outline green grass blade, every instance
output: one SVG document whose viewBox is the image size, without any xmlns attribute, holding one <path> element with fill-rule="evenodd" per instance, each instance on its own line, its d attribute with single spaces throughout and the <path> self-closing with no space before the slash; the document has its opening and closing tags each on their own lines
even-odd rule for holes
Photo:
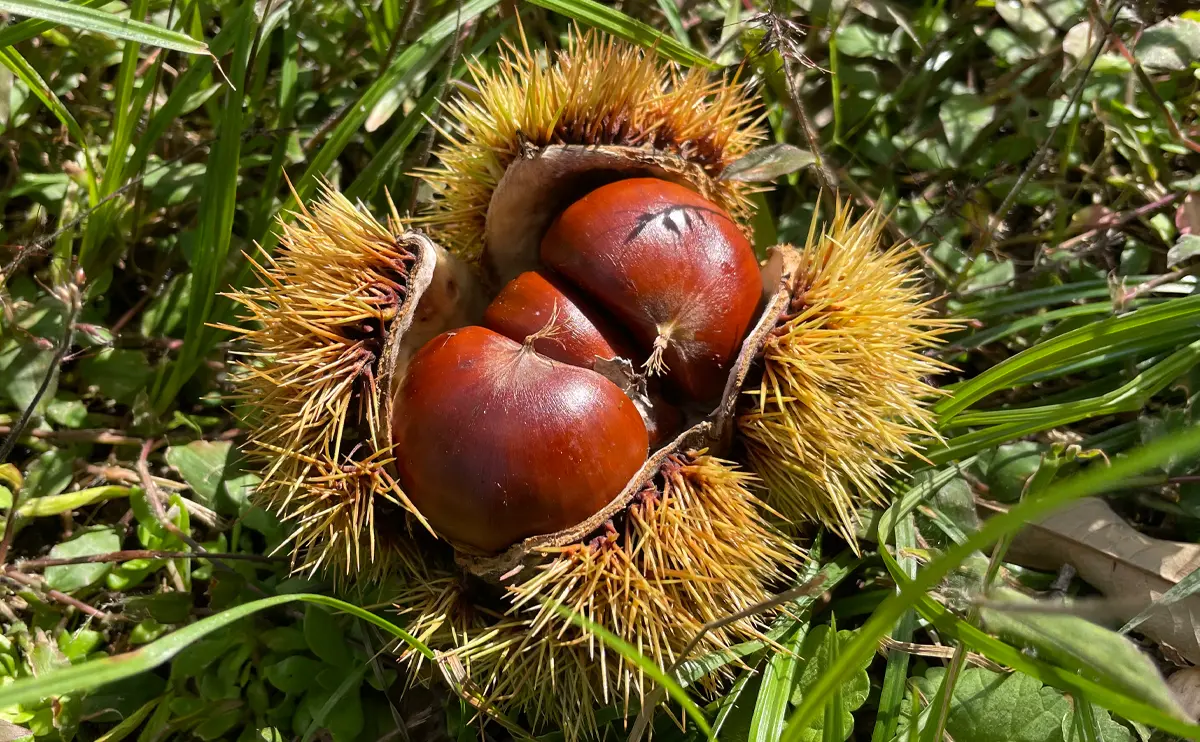
<svg viewBox="0 0 1200 742">
<path fill-rule="evenodd" d="M 97 179 L 93 165 L 92 156 L 83 131 L 75 119 L 41 76 L 15 49 L 0 47 L 0 63 L 7 67 L 30 88 L 35 95 L 67 129 L 69 133 L 78 143 L 83 152 L 86 172 L 89 204 L 94 207 L 99 200 Z"/>
<path fill-rule="evenodd" d="M 1200 296 L 1144 307 L 1125 316 L 1105 319 L 1065 333 L 1015 355 L 956 388 L 952 396 L 933 407 L 941 419 L 940 424 L 945 425 L 958 414 L 990 394 L 1019 385 L 1028 377 L 1056 366 L 1078 363 L 1080 359 L 1111 352 L 1117 343 L 1143 343 L 1189 331 L 1200 321 Z"/>
<path fill-rule="evenodd" d="M 89 661 L 40 676 L 24 678 L 0 688 L 0 708 L 10 708 L 22 704 L 34 704 L 45 698 L 84 692 L 149 671 L 168 661 L 184 649 L 204 637 L 256 612 L 294 602 L 304 602 L 327 606 L 369 622 L 402 641 L 427 658 L 434 659 L 433 651 L 403 629 L 380 617 L 349 603 L 323 595 L 298 593 L 261 599 L 231 608 L 198 621 L 131 652 Z"/>
<path fill-rule="evenodd" d="M 980 347 L 1006 338 L 1024 331 L 1039 328 L 1066 319 L 1082 316 L 1112 314 L 1112 307 L 1108 304 L 1096 302 L 1088 304 L 1070 306 L 1038 313 L 1001 324 L 952 340 L 951 344 L 957 349 L 968 350 Z M 1131 302 L 1131 307 L 1135 308 L 1147 302 Z"/>
<path fill-rule="evenodd" d="M 353 672 L 348 672 L 343 680 L 326 701 L 314 714 L 300 742 L 310 742 L 324 725 L 325 720 L 339 702 L 357 684 L 361 683 L 367 669 L 369 665 L 364 665 Z"/>
<path fill-rule="evenodd" d="M 715 62 L 673 38 L 633 18 L 614 8 L 592 0 L 529 0 L 535 4 L 581 23 L 655 51 L 665 57 L 683 64 L 707 68 L 715 68 Z"/>
<path fill-rule="evenodd" d="M 989 421 L 1004 421 L 951 439 L 926 451 L 926 458 L 935 465 L 967 456 L 1005 442 L 1038 432 L 1099 416 L 1140 410 L 1153 396 L 1165 388 L 1200 361 L 1200 341 L 1196 341 L 1144 371 L 1119 389 L 1097 398 L 1069 403 L 1017 410 L 977 413 L 961 416 L 960 420 L 972 420 L 977 423 Z"/>
<path fill-rule="evenodd" d="M 657 0 L 657 4 L 662 12 L 676 39 L 684 46 L 690 49 L 692 45 L 682 22 L 678 8 L 674 0 Z"/>
<path fill-rule="evenodd" d="M 183 34 L 130 18 L 125 18 L 83 5 L 76 5 L 58 0 L 0 0 L 0 11 L 68 26 L 137 43 L 150 45 L 192 54 L 208 54 L 209 50 L 206 44 Z"/>
<path fill-rule="evenodd" d="M 124 47 L 115 85 L 114 114 L 109 150 L 100 186 L 100 197 L 106 198 L 117 191 L 122 185 L 127 168 L 127 152 L 150 89 L 148 83 L 135 90 L 140 47 L 138 43 L 129 40 Z M 89 218 L 84 228 L 79 257 L 81 265 L 90 279 L 97 280 L 106 268 L 116 262 L 123 239 L 117 239 L 115 248 L 102 253 L 101 248 L 124 204 L 123 199 L 113 199 L 102 204 Z M 132 18 L 144 18 L 149 8 L 148 0 L 135 0 L 129 7 Z"/>
<path fill-rule="evenodd" d="M 1142 308 L 1124 316 L 1099 321 L 1064 334 L 1011 357 L 955 389 L 953 396 L 937 404 L 934 408 L 943 426 L 959 413 L 992 393 L 1018 385 L 1026 378 L 1054 366 L 1077 362 L 1083 358 L 1110 352 L 1114 344 L 1126 342 L 1145 342 L 1154 338 L 1169 337 L 1195 327 L 1200 320 L 1200 297 L 1191 297 Z"/>
<path fill-rule="evenodd" d="M 1056 304 L 1073 303 L 1095 299 L 1108 299 L 1112 290 L 1106 280 L 1079 282 L 1002 295 L 965 304 L 954 313 L 960 317 L 984 320 L 1025 312 Z M 1129 287 L 1148 281 L 1155 276 L 1128 276 L 1123 279 Z M 1111 308 L 1110 304 L 1102 305 Z"/>
<path fill-rule="evenodd" d="M 889 651 L 887 658 L 878 705 L 876 723 L 871 736 L 871 742 L 890 742 L 896 735 L 906 690 L 910 658 L 906 651 Z M 910 513 L 897 520 L 894 532 L 898 550 L 915 548 L 917 544 L 914 516 Z M 917 619 L 915 611 L 911 609 L 904 612 L 891 634 L 892 639 L 898 642 L 911 642 L 916 631 Z M 908 579 L 915 577 L 917 566 L 915 557 L 901 557 L 897 566 Z M 881 542 L 880 552 L 886 551 Z"/>
<path fill-rule="evenodd" d="M 301 91 L 297 83 L 300 65 L 298 60 L 300 18 L 289 18 L 283 32 L 279 91 L 278 96 L 279 111 L 274 128 L 280 130 L 272 149 L 271 159 L 261 191 L 259 211 L 252 224 L 250 233 L 254 239 L 259 240 L 270 230 L 270 222 L 275 206 L 275 197 L 284 169 L 284 161 L 289 146 L 290 136 L 285 130 L 294 122 L 296 105 Z"/>
<path fill-rule="evenodd" d="M 34 37 L 56 26 L 54 22 L 33 18 L 25 20 L 0 29 L 0 48 L 6 48 Z M 110 0 L 85 0 L 78 4 L 82 7 L 93 8 L 99 7 L 107 4 Z"/>
<path fill-rule="evenodd" d="M 627 660 L 635 665 L 648 677 L 664 689 L 669 696 L 677 702 L 709 740 L 716 742 L 711 726 L 700 709 L 687 693 L 685 689 L 650 659 L 641 654 L 637 649 L 607 629 L 588 618 L 558 603 L 550 603 L 552 609 L 573 623 L 599 638 L 607 645 Z"/>
<path fill-rule="evenodd" d="M 329 138 L 310 162 L 303 175 L 294 181 L 295 190 L 301 202 L 305 200 L 315 191 L 320 178 L 330 167 L 362 126 L 371 111 L 382 96 L 398 87 L 411 84 L 418 70 L 430 67 L 444 54 L 449 45 L 444 42 L 460 27 L 496 5 L 500 0 L 469 0 L 460 9 L 448 14 L 424 32 L 419 40 L 409 45 L 364 93 L 332 132 Z M 224 332 L 211 328 L 205 328 L 204 338 L 193 341 L 201 360 L 218 341 Z M 277 229 L 273 229 L 261 239 L 262 250 L 270 254 L 278 243 L 279 233 Z M 244 260 L 232 283 L 235 287 L 244 285 L 250 276 L 249 262 Z M 299 206 L 295 195 L 286 200 L 280 210 L 285 217 Z M 225 302 L 217 319 L 229 322 L 232 309 L 231 303 Z M 200 360 L 191 360 L 187 377 L 199 366 Z"/>
<path fill-rule="evenodd" d="M 448 48 L 447 40 L 461 25 L 469 22 L 497 4 L 500 0 L 471 0 L 458 9 L 448 14 L 423 32 L 418 40 L 407 47 L 364 93 L 335 128 L 310 162 L 303 175 L 294 180 L 296 195 L 287 200 L 279 210 L 286 215 L 299 206 L 296 196 L 303 202 L 314 192 L 321 176 L 325 174 L 362 126 L 383 95 L 412 84 L 418 71 L 431 68 Z M 278 231 L 274 230 L 262 240 L 263 251 L 271 253 L 278 242 Z M 242 283 L 249 277 L 249 265 L 244 265 L 234 284 Z"/>
<path fill-rule="evenodd" d="M 854 672 L 856 666 L 870 656 L 882 636 L 889 631 L 899 617 L 975 551 L 986 547 L 1002 537 L 1076 499 L 1110 490 L 1120 485 L 1124 480 L 1177 457 L 1200 453 L 1200 427 L 1160 439 L 1135 451 L 1104 468 L 1093 466 L 1084 472 L 1057 483 L 1050 492 L 1033 494 L 1003 515 L 990 519 L 963 544 L 953 546 L 931 563 L 898 593 L 883 603 L 844 649 L 839 661 L 820 677 L 792 715 L 782 737 L 786 740 L 798 740 L 801 732 L 809 727 L 821 711 L 828 695 Z M 1160 721 L 1171 717 L 1160 713 Z"/>
<path fill-rule="evenodd" d="M 1097 718 L 1093 706 L 1087 698 L 1077 697 L 1074 700 L 1073 722 L 1074 730 L 1078 732 L 1080 742 L 1102 742 Z"/>
<path fill-rule="evenodd" d="M 1083 400 L 1015 409 L 969 412 L 959 415 L 954 421 L 954 425 L 971 426 L 1018 423 L 1038 421 L 1052 428 L 1064 423 L 1059 420 L 1076 420 L 1094 416 L 1136 411 L 1145 405 L 1148 400 L 1200 362 L 1200 340 L 1190 344 L 1139 374 L 1122 386 L 1106 394 Z"/>
<path fill-rule="evenodd" d="M 227 92 L 217 140 L 211 151 L 202 190 L 194 263 L 195 267 L 183 346 L 178 359 L 155 396 L 155 409 L 161 415 L 172 405 L 178 392 L 204 360 L 208 348 L 200 343 L 217 302 L 228 260 L 237 203 L 237 190 L 243 131 L 243 82 L 246 77 L 249 53 L 258 24 L 249 22 L 241 25 L 234 51 L 230 78 L 232 86 Z M 255 0 L 247 0 L 241 11 L 250 14 Z"/>
<path fill-rule="evenodd" d="M 138 140 L 135 151 L 127 166 L 128 172 L 137 172 L 145 165 L 155 145 L 173 121 L 178 120 L 186 103 L 200 88 L 212 71 L 214 62 L 209 58 L 202 58 L 193 62 L 175 82 L 167 99 L 154 112 Z M 229 51 L 240 36 L 242 25 L 250 21 L 251 14 L 243 10 L 235 14 L 222 24 L 222 28 L 211 40 L 210 47 L 214 56 L 223 56 Z"/>
<path fill-rule="evenodd" d="M 807 624 L 796 623 L 792 629 L 791 636 L 782 642 L 787 651 L 775 653 L 769 660 L 763 675 L 750 725 L 749 742 L 773 742 L 778 739 L 785 723 L 796 678 L 803 661 L 799 653 L 802 644 L 808 632 Z"/>
</svg>

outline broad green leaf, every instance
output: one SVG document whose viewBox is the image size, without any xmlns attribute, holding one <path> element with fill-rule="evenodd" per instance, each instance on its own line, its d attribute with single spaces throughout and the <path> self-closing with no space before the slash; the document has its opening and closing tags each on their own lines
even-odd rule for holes
<svg viewBox="0 0 1200 742">
<path fill-rule="evenodd" d="M 1005 444 L 980 454 L 977 460 L 977 465 L 988 488 L 988 498 L 999 502 L 1010 503 L 1018 501 L 1025 489 L 1029 480 L 1038 470 L 1044 454 L 1050 449 L 1046 445 L 1030 441 L 1020 441 L 1010 444 Z"/>
<path fill-rule="evenodd" d="M 26 471 L 23 497 L 27 503 L 30 499 L 60 494 L 69 486 L 73 477 L 74 452 L 70 449 L 55 449 L 39 455 Z"/>
<path fill-rule="evenodd" d="M 208 46 L 186 35 L 82 5 L 77 5 L 57 0 L 0 0 L 0 11 L 33 18 L 40 19 L 142 44 L 146 44 L 191 54 L 208 54 Z"/>
<path fill-rule="evenodd" d="M 727 166 L 721 175 L 721 179 L 745 182 L 771 182 L 781 177 L 798 171 L 817 162 L 817 158 L 811 152 L 786 143 L 778 143 L 755 149 Z"/>
<path fill-rule="evenodd" d="M 325 663 L 338 667 L 344 667 L 355 664 L 355 658 L 345 641 L 338 623 L 330 612 L 319 606 L 311 605 L 306 606 L 303 628 L 308 649 Z"/>
<path fill-rule="evenodd" d="M 72 632 L 62 630 L 57 637 L 58 647 L 66 659 L 73 663 L 83 660 L 86 656 L 99 647 L 104 640 L 104 635 L 97 631 L 84 627 Z"/>
<path fill-rule="evenodd" d="M 861 58 L 870 58 L 887 61 L 894 57 L 897 50 L 893 43 L 891 35 L 873 30 L 861 24 L 853 23 L 842 26 L 836 30 L 837 49 L 839 53 L 850 57 Z"/>
<path fill-rule="evenodd" d="M 1021 673 L 1001 674 L 981 668 L 967 668 L 961 674 L 953 689 L 946 731 L 952 739 L 979 742 L 1062 742 L 1062 719 L 1070 715 L 1070 704 L 1058 690 L 1044 686 L 1037 680 Z M 930 669 L 924 676 L 914 681 L 928 699 L 933 697 L 946 671 L 939 667 Z"/>
<path fill-rule="evenodd" d="M 168 448 L 166 455 L 167 462 L 177 470 L 201 503 L 225 512 L 229 510 L 235 500 L 244 502 L 246 498 L 245 487 L 248 481 L 241 469 L 242 457 L 232 443 L 227 441 L 206 441 L 202 440 Z"/>
<path fill-rule="evenodd" d="M 46 417 L 51 421 L 67 428 L 75 429 L 83 427 L 88 413 L 86 404 L 79 399 L 65 399 L 61 397 L 52 400 L 46 406 Z"/>
<path fill-rule="evenodd" d="M 1194 234 L 1185 234 L 1180 237 L 1172 248 L 1168 251 L 1167 261 L 1168 267 L 1172 267 L 1180 265 L 1193 258 L 1200 255 L 1200 235 Z"/>
<path fill-rule="evenodd" d="M 870 679 L 866 670 L 872 658 L 860 662 L 859 670 L 839 688 L 839 693 L 831 698 L 824 717 L 818 717 L 813 726 L 797 737 L 804 742 L 819 742 L 829 739 L 826 722 L 831 714 L 837 714 L 837 723 L 841 730 L 833 742 L 843 742 L 848 739 L 854 725 L 853 713 L 864 704 L 870 689 Z M 800 651 L 806 661 L 798 678 L 792 699 L 794 704 L 800 703 L 815 682 L 836 660 L 841 647 L 849 643 L 855 632 L 847 630 L 834 631 L 831 626 L 824 624 L 812 629 L 806 637 Z M 832 646 L 836 635 L 837 647 Z"/>
<path fill-rule="evenodd" d="M 192 595 L 178 592 L 167 592 L 142 595 L 130 596 L 124 603 L 123 608 L 126 616 L 135 620 L 150 618 L 164 624 L 178 624 L 185 623 L 191 614 L 193 604 Z"/>
<path fill-rule="evenodd" d="M 318 673 L 323 669 L 324 665 L 320 662 L 304 655 L 292 655 L 264 668 L 264 675 L 269 682 L 278 689 L 290 695 L 298 695 L 304 693 L 316 683 Z"/>
<path fill-rule="evenodd" d="M 1004 589 L 992 594 L 988 607 L 982 608 L 980 614 L 989 629 L 1020 645 L 1037 651 L 1039 657 L 1066 669 L 1076 672 L 1152 705 L 1167 713 L 1186 719 L 1154 663 L 1128 639 L 1113 631 L 1073 615 L 1036 611 L 1036 601 L 1012 590 Z"/>
<path fill-rule="evenodd" d="M 1134 55 L 1148 71 L 1184 71 L 1200 57 L 1200 21 L 1176 17 L 1172 17 L 1155 24 L 1143 31 L 1134 50 Z"/>
<path fill-rule="evenodd" d="M 65 542 L 58 544 L 50 550 L 49 557 L 62 559 L 107 554 L 120 550 L 121 546 L 121 538 L 113 528 L 99 528 L 94 530 L 87 531 Z M 101 580 L 112 567 L 112 563 L 95 563 L 58 566 L 45 569 L 45 578 L 48 586 L 62 592 L 69 592 L 93 585 Z M 64 688 L 63 693 L 72 691 Z"/>
<path fill-rule="evenodd" d="M 6 327 L 0 342 L 0 393 L 21 409 L 27 408 L 32 402 L 47 375 L 51 375 L 49 384 L 39 402 L 39 407 L 44 408 L 54 397 L 57 388 L 58 370 L 52 368 L 56 344 L 62 340 L 64 316 L 62 304 L 51 297 L 43 297 L 26 310 L 16 313 L 15 322 L 25 333 L 12 332 Z"/>
<path fill-rule="evenodd" d="M 953 96 L 942 102 L 938 109 L 938 115 L 955 162 L 961 163 L 962 157 L 985 129 L 992 123 L 996 115 L 996 107 L 988 103 L 980 96 L 963 94 Z"/>
<path fill-rule="evenodd" d="M 145 390 L 153 373 L 144 351 L 129 349 L 105 349 L 96 355 L 84 358 L 79 364 L 81 376 L 102 396 L 121 404 L 131 404 L 139 393 Z"/>
</svg>

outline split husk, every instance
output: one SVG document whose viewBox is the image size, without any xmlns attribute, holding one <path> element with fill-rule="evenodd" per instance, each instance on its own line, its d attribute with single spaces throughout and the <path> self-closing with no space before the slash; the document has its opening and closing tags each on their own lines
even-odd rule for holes
<svg viewBox="0 0 1200 742">
<path fill-rule="evenodd" d="M 921 353 L 943 330 L 916 289 L 905 251 L 879 251 L 879 218 L 852 222 L 846 208 L 801 250 L 783 244 L 767 250 L 759 318 L 743 344 L 720 399 L 706 409 L 690 410 L 686 430 L 651 454 L 621 493 L 591 519 L 560 532 L 532 537 L 495 556 L 476 553 L 434 535 L 397 483 L 391 439 L 391 400 L 412 353 L 436 333 L 475 322 L 487 298 L 521 271 L 536 267 L 540 237 L 559 211 L 592 188 L 622 178 L 652 175 L 685 185 L 726 209 L 749 237 L 749 185 L 720 179 L 724 169 L 763 139 L 746 88 L 663 64 L 637 48 L 589 34 L 575 38 L 558 58 L 512 48 L 495 72 L 472 66 L 475 95 L 448 104 L 449 120 L 435 166 L 422 174 L 436 195 L 417 222 L 428 236 L 394 216 L 381 225 L 333 190 L 283 229 L 280 254 L 259 263 L 263 287 L 235 293 L 255 324 L 239 329 L 252 346 L 239 371 L 240 396 L 259 410 L 248 451 L 265 464 L 258 499 L 292 525 L 296 568 L 329 575 L 349 590 L 389 578 L 399 584 L 395 603 L 414 635 L 431 646 L 490 709 L 523 716 L 533 728 L 561 728 L 569 740 L 589 735 L 601 703 L 635 711 L 651 690 L 641 670 L 571 619 L 572 613 L 601 624 L 662 666 L 670 665 L 707 624 L 763 603 L 794 574 L 804 556 L 786 525 L 812 519 L 847 534 L 860 498 L 882 498 L 882 479 L 902 456 L 916 450 L 908 434 L 930 430 L 921 399 L 933 392 L 923 377 L 940 368 Z M 762 617 L 749 616 L 706 633 L 696 651 L 710 654 L 762 636 Z M 644 406 L 641 379 L 617 363 L 606 368 Z"/>
</svg>

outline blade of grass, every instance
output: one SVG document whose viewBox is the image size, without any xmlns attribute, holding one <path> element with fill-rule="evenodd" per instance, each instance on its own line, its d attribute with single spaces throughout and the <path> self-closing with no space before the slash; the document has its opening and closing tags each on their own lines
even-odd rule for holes
<svg viewBox="0 0 1200 742">
<path fill-rule="evenodd" d="M 241 24 L 234 49 L 230 75 L 231 87 L 227 89 L 216 141 L 211 152 L 203 183 L 193 264 L 195 268 L 188 307 L 185 340 L 178 359 L 153 396 L 156 411 L 160 416 L 169 409 L 183 385 L 203 362 L 208 350 L 197 342 L 212 314 L 227 266 L 237 203 L 237 191 L 243 128 L 243 82 L 247 72 L 250 50 L 257 31 L 257 23 L 249 22 Z M 254 0 L 246 0 L 243 7 L 247 13 L 254 7 Z"/>
<path fill-rule="evenodd" d="M 284 160 L 288 150 L 290 135 L 286 130 L 292 125 L 300 90 L 296 83 L 299 72 L 299 18 L 289 18 L 283 34 L 278 102 L 279 110 L 274 127 L 279 131 L 272 150 L 271 158 L 261 190 L 259 211 L 250 229 L 250 233 L 257 241 L 270 229 L 270 221 L 275 209 L 275 198 L 284 168 Z"/>
<path fill-rule="evenodd" d="M 941 445 L 926 450 L 926 459 L 935 464 L 945 463 L 1024 436 L 1093 417 L 1140 410 L 1155 395 L 1200 361 L 1200 341 L 1197 341 L 1141 373 L 1127 384 L 1112 393 L 1090 400 L 1030 409 L 1035 414 L 1026 414 L 1027 410 L 1012 410 L 1007 418 L 997 414 L 988 415 L 985 419 L 1015 419 L 1014 421 L 997 424 L 952 438 Z"/>
<path fill-rule="evenodd" d="M 194 61 L 176 81 L 164 103 L 154 112 L 138 140 L 135 150 L 126 167 L 126 172 L 138 172 L 145 164 L 155 145 L 172 122 L 178 120 L 189 100 L 201 87 L 213 68 L 213 61 L 210 57 Z M 241 33 L 242 25 L 250 20 L 251 14 L 245 6 L 223 24 L 220 32 L 212 39 L 210 45 L 214 56 L 223 56 L 231 49 Z"/>
<path fill-rule="evenodd" d="M 323 726 L 326 719 L 340 701 L 357 684 L 361 683 L 369 664 L 364 664 L 353 672 L 349 672 L 323 705 L 313 714 L 312 719 L 304 733 L 301 742 L 310 742 Z"/>
<path fill-rule="evenodd" d="M 295 194 L 286 200 L 279 211 L 284 219 L 298 206 L 297 195 L 300 201 L 306 200 L 317 186 L 320 176 L 326 172 L 360 128 L 379 99 L 390 90 L 411 83 L 416 71 L 433 65 L 449 46 L 444 43 L 462 24 L 468 23 L 497 4 L 500 0 L 471 0 L 458 9 L 444 17 L 424 32 L 419 40 L 409 45 L 362 96 L 332 132 L 300 178 L 294 181 Z M 211 327 L 201 327 L 202 334 L 185 334 L 184 347 L 191 345 L 194 351 L 184 363 L 181 357 L 179 378 L 172 378 L 169 388 L 171 397 L 195 371 L 209 351 L 225 332 Z M 260 240 L 261 249 L 268 254 L 274 251 L 279 239 L 279 230 L 274 228 Z M 249 261 L 243 261 L 231 284 L 235 286 L 243 286 L 251 275 Z M 223 301 L 219 313 L 209 316 L 214 322 L 232 322 L 232 303 Z"/>
<path fill-rule="evenodd" d="M 850 732 L 843 727 L 842 711 L 844 707 L 843 694 L 843 686 L 839 685 L 831 695 L 824 709 L 824 722 L 822 728 L 822 742 L 843 742 L 850 737 Z M 830 625 L 830 630 L 826 638 L 825 645 L 829 662 L 836 663 L 839 657 L 840 645 L 836 621 L 836 616 L 831 616 Z"/>
<path fill-rule="evenodd" d="M 0 47 L 0 61 L 28 86 L 35 95 L 67 129 L 69 133 L 78 143 L 83 152 L 85 164 L 89 206 L 93 207 L 99 202 L 98 186 L 91 153 L 84 133 L 75 119 L 40 75 L 15 49 Z"/>
<path fill-rule="evenodd" d="M 1088 699 L 1083 697 L 1073 697 L 1074 704 L 1073 717 L 1073 727 L 1079 734 L 1079 741 L 1084 742 L 1102 742 L 1101 735 L 1094 709 Z"/>
<path fill-rule="evenodd" d="M 126 41 L 124 47 L 115 85 L 112 132 L 100 187 L 100 197 L 105 200 L 121 187 L 126 171 L 128 149 L 149 92 L 149 84 L 135 91 L 140 45 L 133 41 Z M 119 198 L 102 203 L 85 224 L 79 255 L 80 264 L 95 287 L 103 288 L 105 282 L 100 274 L 117 259 L 122 240 L 118 239 L 115 247 L 102 254 L 100 250 L 113 224 L 124 205 L 123 199 Z M 133 0 L 130 9 L 131 19 L 145 18 L 149 5 L 148 0 Z"/>
<path fill-rule="evenodd" d="M 1076 499 L 1114 489 L 1125 479 L 1176 457 L 1200 453 L 1200 427 L 1156 440 L 1103 468 L 1094 465 L 1085 471 L 1059 483 L 1049 492 L 1035 493 L 1003 515 L 989 520 L 963 544 L 952 546 L 923 570 L 896 595 L 886 600 L 857 633 L 845 648 L 838 662 L 819 678 L 791 716 L 781 738 L 785 740 L 797 740 L 801 732 L 811 725 L 828 695 L 854 672 L 856 665 L 870 657 L 880 638 L 889 631 L 899 617 L 975 551 L 986 547 L 1005 535 Z M 1191 733 L 1200 733 L 1200 728 L 1174 719 L 1157 711 L 1154 723 L 1169 731 L 1184 729 Z"/>
<path fill-rule="evenodd" d="M 373 197 L 388 175 L 395 173 L 409 147 L 427 124 L 426 118 L 436 107 L 439 101 L 444 99 L 447 80 L 461 77 L 465 73 L 466 67 L 461 59 L 457 61 L 447 77 L 429 89 L 417 102 L 395 130 L 345 191 L 345 195 L 352 200 L 366 200 Z M 467 58 L 483 56 L 499 40 L 510 23 L 499 23 L 480 36 L 466 56 Z"/>
<path fill-rule="evenodd" d="M 808 624 L 796 622 L 790 630 L 790 635 L 781 642 L 786 650 L 771 656 L 764 671 L 750 726 L 748 742 L 775 742 L 784 726 L 796 678 L 802 663 L 800 648 L 808 632 Z"/>
<path fill-rule="evenodd" d="M 8 708 L 23 704 L 34 704 L 45 698 L 85 692 L 149 671 L 168 661 L 191 644 L 253 613 L 294 602 L 305 602 L 326 606 L 369 622 L 408 645 L 428 659 L 435 660 L 434 652 L 406 631 L 386 620 L 352 604 L 325 595 L 298 593 L 265 598 L 234 607 L 200 620 L 165 636 L 132 652 L 88 661 L 38 676 L 24 678 L 0 688 L 0 707 Z"/>
<path fill-rule="evenodd" d="M 896 735 L 907 685 L 909 663 L 909 653 L 891 650 L 888 654 L 879 700 L 876 721 L 870 742 L 890 742 Z M 894 532 L 897 549 L 902 553 L 917 546 L 914 516 L 910 513 L 897 520 Z M 915 611 L 908 609 L 901 616 L 891 634 L 893 640 L 903 643 L 912 642 L 918 620 Z M 914 578 L 917 570 L 916 558 L 903 555 L 899 560 L 899 567 L 909 579 Z"/>
<path fill-rule="evenodd" d="M 599 638 L 607 645 L 637 667 L 642 672 L 665 690 L 668 695 L 679 704 L 686 713 L 709 740 L 716 742 L 712 729 L 703 713 L 682 687 L 651 660 L 643 655 L 634 647 L 601 625 L 561 604 L 554 602 L 549 604 L 552 609 L 581 628 Z"/>
<path fill-rule="evenodd" d="M 962 413 L 954 421 L 954 426 L 970 426 L 1004 424 L 1070 418 L 1077 421 L 1082 414 L 1087 417 L 1135 411 L 1144 406 L 1149 399 L 1185 373 L 1200 360 L 1200 340 L 1188 345 L 1137 375 L 1127 383 L 1108 393 L 1089 399 L 1063 403 L 1013 409 L 992 410 Z"/>
<path fill-rule="evenodd" d="M 679 13 L 679 9 L 674 0 L 656 0 L 657 4 L 664 16 L 676 39 L 684 46 L 690 49 L 692 46 L 691 42 L 684 27 Z"/>
<path fill-rule="evenodd" d="M 955 389 L 953 396 L 938 403 L 934 408 L 940 418 L 940 425 L 945 425 L 959 413 L 994 392 L 1021 384 L 1025 378 L 1058 365 L 1077 362 L 1082 358 L 1107 353 L 1118 343 L 1143 342 L 1155 338 L 1170 337 L 1193 328 L 1200 322 L 1200 295 L 1142 308 L 1123 316 L 1099 321 L 1066 333 L 1009 358 Z"/>
<path fill-rule="evenodd" d="M 77 5 L 57 0 L 0 0 L 0 11 L 68 26 L 125 40 L 138 44 L 146 44 L 191 54 L 208 54 L 209 50 L 206 44 L 181 33 L 162 28 L 140 21 L 136 13 L 132 13 L 129 19 L 83 5 Z"/>
<path fill-rule="evenodd" d="M 445 53 L 449 46 L 446 42 L 457 30 L 497 4 L 500 0 L 471 0 L 462 5 L 461 14 L 456 10 L 449 13 L 420 35 L 420 39 L 408 46 L 363 94 L 350 111 L 334 129 L 301 176 L 294 180 L 295 191 L 302 202 L 314 192 L 319 180 L 358 132 L 369 115 L 384 94 L 412 84 L 418 73 L 431 68 Z M 264 240 L 264 250 L 269 253 L 277 242 L 277 234 L 273 234 Z M 280 211 L 288 212 L 298 206 L 296 198 L 292 196 Z"/>
<path fill-rule="evenodd" d="M 1070 306 L 1038 313 L 988 328 L 951 341 L 955 349 L 973 349 L 1001 340 L 1024 331 L 1041 327 L 1066 319 L 1097 314 L 1111 314 L 1113 310 L 1110 304 L 1096 302 L 1088 304 Z M 1150 302 L 1144 300 L 1131 304 L 1132 309 Z"/>
<path fill-rule="evenodd" d="M 6 48 L 34 37 L 56 26 L 54 22 L 35 18 L 31 18 L 10 25 L 0 30 L 0 48 Z M 93 8 L 104 6 L 111 0 L 85 0 L 77 4 L 82 7 Z"/>
<path fill-rule="evenodd" d="M 676 40 L 612 7 L 590 0 L 529 0 L 534 4 L 575 20 L 585 25 L 653 50 L 665 57 L 683 64 L 707 68 L 715 68 L 715 63 L 705 56 Z"/>
</svg>

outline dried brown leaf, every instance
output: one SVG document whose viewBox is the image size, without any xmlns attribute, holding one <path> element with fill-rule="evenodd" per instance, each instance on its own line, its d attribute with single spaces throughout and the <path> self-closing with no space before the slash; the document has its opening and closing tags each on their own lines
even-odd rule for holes
<svg viewBox="0 0 1200 742">
<path fill-rule="evenodd" d="M 1067 563 L 1077 570 L 1079 577 L 1104 594 L 1116 618 L 1126 622 L 1200 566 L 1200 545 L 1151 538 L 1133 528 L 1100 499 L 1086 497 L 1036 523 L 1028 523 L 1018 534 L 1009 551 L 1008 560 L 1031 568 L 1053 570 Z M 1200 663 L 1200 595 L 1191 595 L 1156 611 L 1136 629 L 1157 643 L 1168 646 L 1193 663 Z M 982 499 L 978 504 L 985 515 L 1003 512 L 1006 506 Z"/>
</svg>

